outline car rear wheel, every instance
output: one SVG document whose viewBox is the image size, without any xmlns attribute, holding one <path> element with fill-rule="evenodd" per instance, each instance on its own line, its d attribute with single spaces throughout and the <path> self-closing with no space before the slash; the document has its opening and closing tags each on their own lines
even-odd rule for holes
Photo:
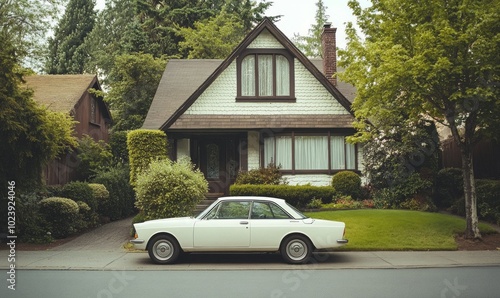
<svg viewBox="0 0 500 298">
<path fill-rule="evenodd" d="M 148 252 L 150 257 L 155 263 L 162 264 L 170 264 L 175 262 L 178 258 L 180 254 L 181 249 L 177 241 L 174 237 L 167 235 L 159 235 L 154 237 L 151 241 L 151 243 L 148 248 Z"/>
<path fill-rule="evenodd" d="M 310 241 L 307 237 L 300 235 L 293 235 L 286 238 L 282 243 L 280 251 L 283 258 L 286 262 L 293 264 L 299 264 L 306 263 L 309 259 L 311 255 L 312 251 L 312 245 Z"/>
</svg>

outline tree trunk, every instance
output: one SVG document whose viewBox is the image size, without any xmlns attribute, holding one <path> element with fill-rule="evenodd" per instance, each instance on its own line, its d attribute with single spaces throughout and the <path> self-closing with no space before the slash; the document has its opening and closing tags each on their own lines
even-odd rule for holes
<svg viewBox="0 0 500 298">
<path fill-rule="evenodd" d="M 478 225 L 477 204 L 477 197 L 475 187 L 475 182 L 473 168 L 473 154 L 471 148 L 465 148 L 462 152 L 462 166 L 463 172 L 464 192 L 465 200 L 466 222 L 466 228 L 464 237 L 467 239 L 480 239 L 481 237 Z"/>
</svg>

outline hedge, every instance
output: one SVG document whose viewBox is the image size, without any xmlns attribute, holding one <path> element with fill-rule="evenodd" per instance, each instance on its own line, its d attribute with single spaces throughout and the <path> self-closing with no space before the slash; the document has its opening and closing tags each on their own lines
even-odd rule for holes
<svg viewBox="0 0 500 298">
<path fill-rule="evenodd" d="M 41 200 L 39 203 L 40 207 L 40 211 L 45 220 L 49 223 L 49 227 L 53 236 L 56 238 L 64 238 L 77 231 L 77 221 L 79 217 L 79 207 L 76 202 L 67 198 L 52 197 Z"/>
<path fill-rule="evenodd" d="M 230 186 L 230 194 L 234 196 L 259 196 L 274 197 L 283 199 L 293 206 L 300 208 L 304 208 L 313 199 L 321 199 L 323 203 L 330 203 L 335 195 L 335 191 L 333 187 L 329 186 L 315 186 L 305 185 L 301 186 L 283 185 L 235 185 Z"/>
<path fill-rule="evenodd" d="M 127 146 L 129 155 L 130 171 L 130 185 L 135 186 L 137 177 L 142 171 L 146 170 L 152 161 L 160 159 L 165 159 L 168 157 L 167 146 L 167 138 L 165 132 L 159 130 L 136 129 L 127 133 Z"/>
<path fill-rule="evenodd" d="M 81 201 L 86 203 L 92 210 L 97 212 L 98 202 L 94 195 L 94 192 L 92 188 L 88 183 L 84 182 L 75 181 L 67 184 L 63 186 L 59 196 L 71 199 L 75 201 Z"/>
<path fill-rule="evenodd" d="M 102 184 L 104 185 L 109 193 L 109 199 L 100 201 L 99 209 L 99 213 L 104 216 L 109 218 L 111 220 L 117 220 L 128 216 L 134 213 L 134 209 L 135 195 L 133 190 L 129 183 L 130 179 L 129 178 L 130 171 L 128 165 L 123 165 L 119 164 L 109 168 L 106 171 L 97 173 L 92 182 Z"/>
</svg>

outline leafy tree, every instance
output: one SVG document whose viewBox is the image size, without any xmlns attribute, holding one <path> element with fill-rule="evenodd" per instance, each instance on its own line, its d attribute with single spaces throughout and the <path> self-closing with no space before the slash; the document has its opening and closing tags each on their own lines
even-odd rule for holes
<svg viewBox="0 0 500 298">
<path fill-rule="evenodd" d="M 203 59 L 226 58 L 238 44 L 242 40 L 245 35 L 244 29 L 239 18 L 235 15 L 229 14 L 225 11 L 223 11 L 215 17 L 202 21 L 199 21 L 194 24 L 194 28 L 180 28 L 179 33 L 185 39 L 179 45 L 180 51 L 189 51 L 188 59 Z"/>
<path fill-rule="evenodd" d="M 161 58 L 155 58 L 150 54 L 125 54 L 117 57 L 114 68 L 109 76 L 109 80 L 111 89 L 104 99 L 108 102 L 113 115 L 113 119 L 117 119 L 113 129 L 117 131 L 137 129 L 141 127 L 143 123 L 167 62 Z"/>
<path fill-rule="evenodd" d="M 406 1 L 376 0 L 370 8 L 362 9 L 357 1 L 351 0 L 349 4 L 366 39 L 361 41 L 351 24 L 347 28 L 348 40 L 347 50 L 340 53 L 347 71 L 341 77 L 357 87 L 357 96 L 353 105 L 358 122 L 358 140 L 369 140 L 372 136 L 368 128 L 367 119 L 376 123 L 388 116 L 397 122 L 398 113 L 386 112 L 395 107 L 403 107 L 410 119 L 431 118 L 450 129 L 454 140 L 461 152 L 464 177 L 464 189 L 466 212 L 466 238 L 481 238 L 478 224 L 472 150 L 479 139 L 486 135 L 498 134 L 493 128 L 499 128 L 500 96 L 498 86 L 500 71 L 500 0 L 456 0 L 452 1 L 430 0 L 421 1 L 413 0 Z"/>
<path fill-rule="evenodd" d="M 77 157 L 78 161 L 77 170 L 77 179 L 81 181 L 89 181 L 98 172 L 103 170 L 111 165 L 112 160 L 113 156 L 112 157 L 110 146 L 101 140 L 97 142 L 91 137 L 85 134 L 78 142 Z"/>
<path fill-rule="evenodd" d="M 76 74 L 83 73 L 85 64 L 89 57 L 87 49 L 85 47 L 84 40 L 88 34 L 92 31 L 96 17 L 96 13 L 94 10 L 95 2 L 92 0 L 70 0 L 64 14 L 55 31 L 54 37 L 49 39 L 49 53 L 46 64 L 45 71 L 50 74 Z"/>
<path fill-rule="evenodd" d="M 0 32 L 3 42 L 0 51 L 0 137 L 2 141 L 0 145 L 0 181 L 14 180 L 23 188 L 32 190 L 40 184 L 41 170 L 46 163 L 76 144 L 73 134 L 73 122 L 68 116 L 58 113 L 51 112 L 38 104 L 32 99 L 32 91 L 22 86 L 22 76 L 25 72 L 19 66 L 14 45 L 9 37 L 4 32 Z"/>
<path fill-rule="evenodd" d="M 327 8 L 324 4 L 322 0 L 318 0 L 316 4 L 317 8 L 315 18 L 315 23 L 311 25 L 308 36 L 301 36 L 298 34 L 294 34 L 293 40 L 296 45 L 306 56 L 311 57 L 322 57 L 321 35 L 324 25 L 328 20 L 329 17 L 326 13 Z"/>
<path fill-rule="evenodd" d="M 2 0 L 0 3 L 0 26 L 2 46 L 4 38 L 7 38 L 14 48 L 16 49 L 15 54 L 21 63 L 33 67 L 39 67 L 43 55 L 45 40 L 45 35 L 51 28 L 51 21 L 56 18 L 61 4 L 67 0 Z"/>
</svg>

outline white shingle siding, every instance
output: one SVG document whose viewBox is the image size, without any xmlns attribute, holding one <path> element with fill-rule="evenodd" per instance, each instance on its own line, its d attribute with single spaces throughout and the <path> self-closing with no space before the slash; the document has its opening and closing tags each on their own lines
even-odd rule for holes
<svg viewBox="0 0 500 298">
<path fill-rule="evenodd" d="M 303 175 L 284 175 L 283 178 L 285 178 L 289 185 L 304 185 L 309 184 L 315 186 L 327 186 L 331 185 L 331 182 L 332 176 L 324 174 L 305 174 Z"/>
<path fill-rule="evenodd" d="M 249 131 L 248 134 L 248 168 L 249 170 L 254 169 L 259 169 L 260 167 L 260 160 L 259 156 L 260 154 L 259 133 L 258 131 Z"/>
<path fill-rule="evenodd" d="M 224 115 L 264 115 L 289 114 L 296 114 L 300 115 L 307 114 L 338 114 L 348 114 L 348 112 L 302 64 L 295 58 L 295 89 L 296 103 L 264 102 L 236 102 L 237 89 L 236 61 L 233 62 L 205 91 L 193 104 L 185 113 L 193 115 L 211 114 Z"/>
<path fill-rule="evenodd" d="M 282 49 L 285 47 L 267 30 L 263 30 L 259 36 L 257 36 L 247 48 L 255 49 L 256 48 L 278 49 Z"/>
</svg>

